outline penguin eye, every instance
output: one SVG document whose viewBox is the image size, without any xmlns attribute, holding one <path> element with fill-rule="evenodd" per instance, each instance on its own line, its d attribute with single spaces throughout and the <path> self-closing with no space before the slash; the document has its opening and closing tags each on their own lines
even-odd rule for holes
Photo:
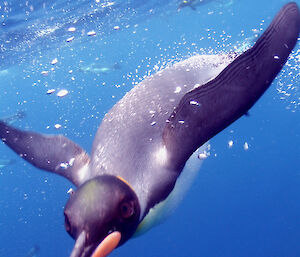
<svg viewBox="0 0 300 257">
<path fill-rule="evenodd" d="M 131 217 L 134 213 L 133 202 L 123 202 L 120 207 L 120 211 L 123 218 L 127 218 Z"/>
</svg>

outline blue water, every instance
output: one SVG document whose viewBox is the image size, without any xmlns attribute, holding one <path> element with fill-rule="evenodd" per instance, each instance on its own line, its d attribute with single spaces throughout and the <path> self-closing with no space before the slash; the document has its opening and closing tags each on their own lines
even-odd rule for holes
<svg viewBox="0 0 300 257">
<path fill-rule="evenodd" d="M 145 76 L 171 63 L 184 59 L 196 53 L 216 53 L 236 51 L 246 42 L 252 44 L 254 36 L 266 27 L 286 0 L 259 1 L 223 0 L 207 1 L 195 11 L 188 7 L 176 12 L 180 1 L 174 0 L 82 1 L 18 1 L 8 0 L 0 4 L 0 116 L 5 117 L 21 110 L 26 112 L 26 117 L 15 122 L 14 126 L 50 134 L 62 133 L 89 151 L 97 128 L 103 116 L 120 98 Z M 141 237 L 131 240 L 114 252 L 112 256 L 126 256 L 157 257 L 162 256 L 187 257 L 300 257 L 300 97 L 299 86 L 300 44 L 298 43 L 284 69 L 267 92 L 250 111 L 250 116 L 242 118 L 211 140 L 210 157 L 205 160 L 198 177 L 187 196 L 176 212 L 164 223 Z M 0 169 L 0 257 L 24 257 L 35 244 L 40 247 L 38 257 L 69 256 L 74 242 L 64 230 L 63 208 L 68 198 L 67 191 L 72 185 L 64 178 L 38 170 L 22 160 L 1 143 L 0 148 L 0 159 L 14 159 L 14 163 Z M 84 67 L 110 68 L 106 73 L 84 71 Z M 61 99 L 55 95 L 61 89 L 67 89 L 70 93 Z M 48 89 L 56 89 L 55 93 L 46 95 Z M 90 31 L 95 31 L 96 36 L 87 36 Z M 63 125 L 60 129 L 55 129 L 54 124 Z M 249 150 L 244 150 L 245 142 L 249 144 Z M 75 33 L 67 30 L 72 27 L 76 28 Z M 57 57 L 57 64 L 50 64 Z M 233 147 L 228 146 L 232 139 Z M 66 40 L 74 36 L 74 40 Z"/>
</svg>

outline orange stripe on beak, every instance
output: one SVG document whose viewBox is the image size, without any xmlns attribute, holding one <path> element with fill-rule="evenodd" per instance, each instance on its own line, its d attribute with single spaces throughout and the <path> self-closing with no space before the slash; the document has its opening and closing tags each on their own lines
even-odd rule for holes
<svg viewBox="0 0 300 257">
<path fill-rule="evenodd" d="M 93 253 L 91 257 L 105 257 L 113 251 L 118 245 L 121 239 L 121 233 L 117 231 L 115 231 L 107 236 L 97 247 L 95 251 Z"/>
</svg>

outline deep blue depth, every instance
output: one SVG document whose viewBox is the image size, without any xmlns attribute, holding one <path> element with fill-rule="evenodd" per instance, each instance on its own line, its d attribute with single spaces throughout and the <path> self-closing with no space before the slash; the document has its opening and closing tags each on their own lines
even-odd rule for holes
<svg viewBox="0 0 300 257">
<path fill-rule="evenodd" d="M 178 12 L 179 0 L 77 1 L 62 0 L 58 1 L 8 1 L 0 2 L 0 118 L 12 115 L 20 110 L 26 113 L 25 118 L 15 121 L 14 126 L 50 134 L 62 133 L 80 145 L 89 152 L 98 126 L 105 113 L 128 91 L 145 76 L 172 63 L 186 58 L 194 54 L 211 54 L 238 51 L 253 44 L 256 36 L 262 32 L 286 0 L 252 1 L 230 0 L 206 0 L 194 10 L 187 7 Z M 131 240 L 114 252 L 111 256 L 142 257 L 300 257 L 300 129 L 300 43 L 298 43 L 287 64 L 267 92 L 250 111 L 250 116 L 242 118 L 211 140 L 210 157 L 206 159 L 194 184 L 182 204 L 166 222 L 140 237 Z M 38 170 L 25 162 L 4 145 L 0 143 L 0 159 L 13 160 L 11 164 L 0 168 L 0 257 L 26 257 L 32 247 L 37 244 L 40 248 L 37 257 L 69 256 L 74 243 L 64 228 L 63 208 L 68 198 L 67 190 L 73 186 L 64 178 Z M 55 95 L 61 89 L 67 89 L 70 93 L 61 99 Z M 54 94 L 46 94 L 48 89 L 56 89 Z M 60 129 L 55 129 L 54 124 L 63 125 Z M 245 142 L 249 144 L 249 150 L 244 150 Z M 229 149 L 228 143 L 232 140 L 234 145 Z M 56 57 L 58 63 L 50 64 Z M 95 36 L 88 36 L 93 31 Z M 68 30 L 74 27 L 74 32 Z"/>
</svg>

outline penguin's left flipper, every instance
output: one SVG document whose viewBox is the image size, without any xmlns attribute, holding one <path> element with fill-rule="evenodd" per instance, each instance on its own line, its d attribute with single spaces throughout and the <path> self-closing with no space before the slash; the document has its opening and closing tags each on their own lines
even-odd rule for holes
<svg viewBox="0 0 300 257">
<path fill-rule="evenodd" d="M 36 167 L 63 176 L 68 179 L 77 186 L 84 182 L 86 179 L 87 173 L 82 170 L 90 161 L 88 154 L 79 146 L 67 138 L 61 135 L 45 135 L 32 132 L 19 130 L 1 121 L 0 122 L 0 139 L 21 157 Z"/>
<path fill-rule="evenodd" d="M 221 72 L 217 77 L 206 84 L 200 86 L 184 95 L 167 122 L 163 132 L 163 140 L 168 152 L 169 164 L 172 169 L 180 171 L 185 163 L 194 151 L 214 136 L 247 112 L 262 95 L 270 85 L 285 63 L 290 53 L 296 44 L 300 29 L 300 14 L 297 4 L 292 2 L 284 6 L 279 12 L 266 30 L 253 47 L 238 57 Z"/>
</svg>

